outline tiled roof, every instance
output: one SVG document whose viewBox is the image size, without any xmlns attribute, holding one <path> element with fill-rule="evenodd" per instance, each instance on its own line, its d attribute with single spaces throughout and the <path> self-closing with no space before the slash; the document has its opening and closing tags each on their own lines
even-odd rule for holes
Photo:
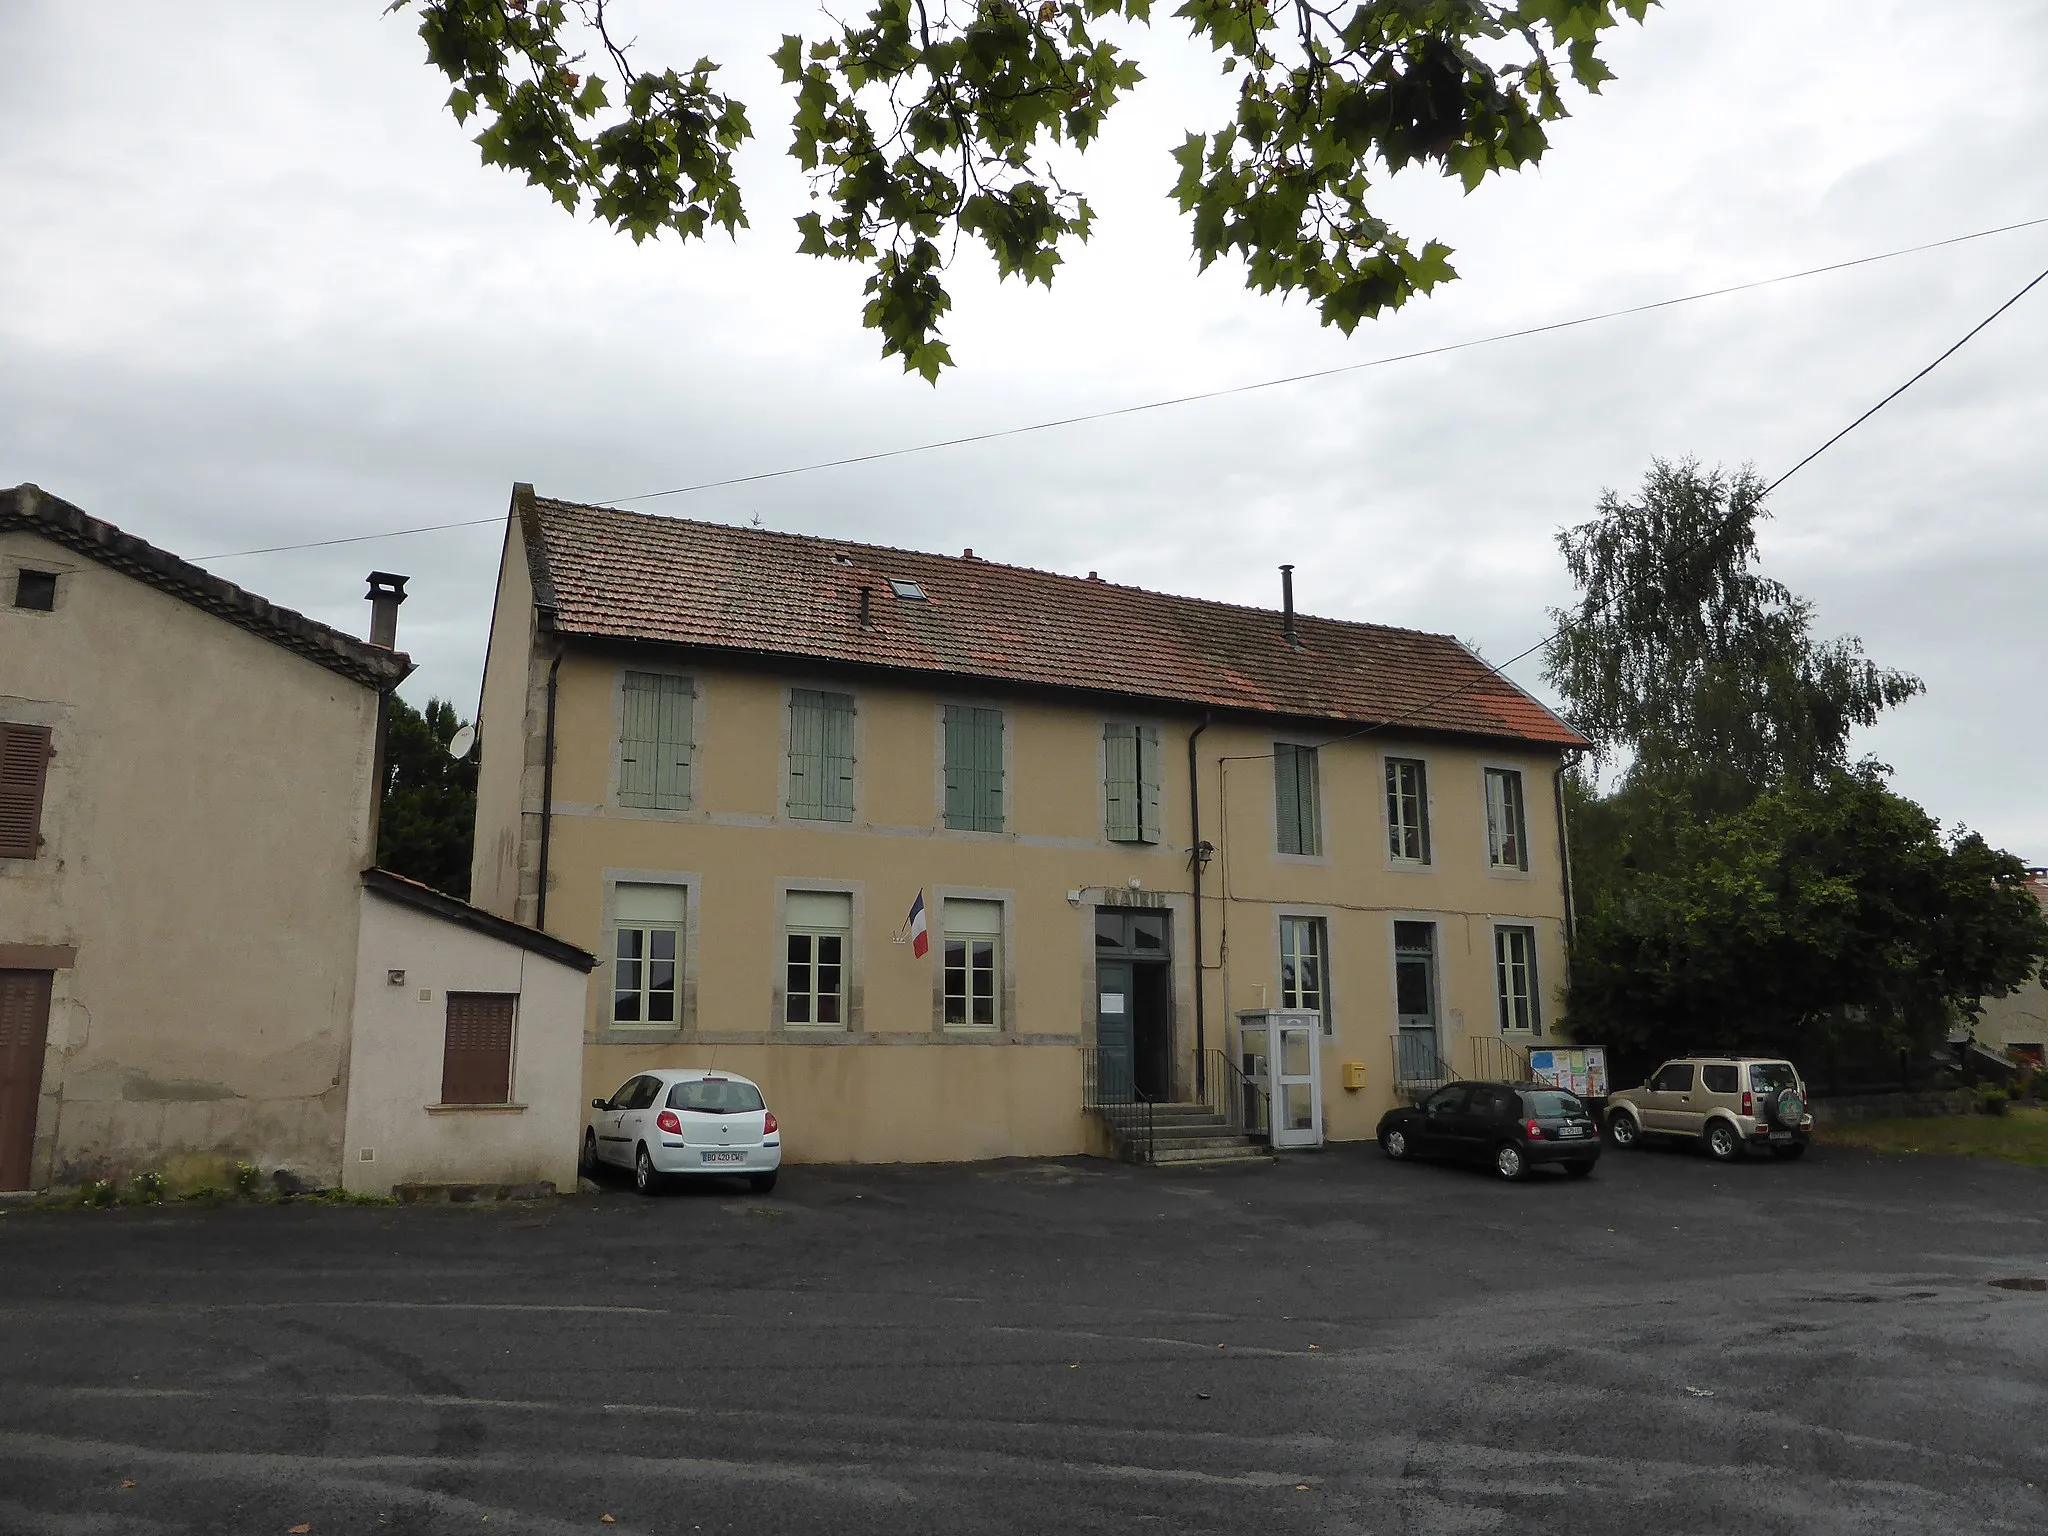
<svg viewBox="0 0 2048 1536">
<path fill-rule="evenodd" d="M 1412 728 L 1578 747 L 1584 739 L 1450 636 L 1304 616 L 1298 618 L 1299 649 L 1284 642 L 1280 613 L 961 557 L 897 550 L 826 538 L 676 519 L 539 498 L 523 484 L 514 490 L 539 604 L 562 635 L 719 649 L 968 679 L 1083 690 L 1177 704 L 1355 724 L 1398 723 Z M 893 593 L 890 580 L 917 582 L 927 600 L 904 600 Z M 863 588 L 869 592 L 871 624 L 859 624 Z"/>
<path fill-rule="evenodd" d="M 411 879 L 377 866 L 361 871 L 361 883 L 374 894 L 588 973 L 597 965 L 595 956 L 579 947 L 540 930 L 497 916 Z"/>
<path fill-rule="evenodd" d="M 387 693 L 414 670 L 407 655 L 374 646 L 264 599 L 88 514 L 30 483 L 0 491 L 0 533 L 25 529 L 273 642 L 372 690 Z"/>
</svg>

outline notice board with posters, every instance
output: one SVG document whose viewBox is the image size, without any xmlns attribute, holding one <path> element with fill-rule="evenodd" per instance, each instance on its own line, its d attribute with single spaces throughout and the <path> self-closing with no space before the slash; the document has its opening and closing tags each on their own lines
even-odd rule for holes
<svg viewBox="0 0 2048 1536">
<path fill-rule="evenodd" d="M 1584 1097 L 1603 1098 L 1609 1094 L 1607 1063 L 1604 1046 L 1578 1047 L 1532 1050 L 1529 1055 L 1530 1070 L 1534 1078 Z"/>
</svg>

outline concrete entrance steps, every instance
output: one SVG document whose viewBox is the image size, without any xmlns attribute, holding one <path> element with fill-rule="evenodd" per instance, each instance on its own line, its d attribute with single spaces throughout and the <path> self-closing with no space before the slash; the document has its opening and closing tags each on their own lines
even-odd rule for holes
<svg viewBox="0 0 2048 1536">
<path fill-rule="evenodd" d="M 1267 1147 L 1233 1131 L 1226 1120 L 1203 1104 L 1156 1104 L 1153 1109 L 1153 1164 L 1158 1165 L 1181 1165 L 1266 1160 L 1272 1155 Z"/>
</svg>

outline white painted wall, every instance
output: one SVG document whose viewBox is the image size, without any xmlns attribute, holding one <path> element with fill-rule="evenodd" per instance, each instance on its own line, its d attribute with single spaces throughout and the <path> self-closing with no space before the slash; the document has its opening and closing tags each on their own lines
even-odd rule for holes
<svg viewBox="0 0 2048 1536">
<path fill-rule="evenodd" d="M 582 1118 L 584 972 L 364 889 L 362 896 L 345 1143 L 342 1158 L 343 1185 L 352 1192 L 388 1194 L 397 1183 L 551 1183 L 573 1191 Z M 519 994 L 514 1031 L 512 1098 L 519 1110 L 430 1111 L 440 1098 L 447 992 L 507 992 Z M 393 969 L 406 972 L 402 987 L 387 980 Z"/>
</svg>

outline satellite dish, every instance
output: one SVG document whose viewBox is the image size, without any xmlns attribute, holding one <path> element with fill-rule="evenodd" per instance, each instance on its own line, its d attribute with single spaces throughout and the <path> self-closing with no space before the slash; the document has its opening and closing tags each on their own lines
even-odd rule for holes
<svg viewBox="0 0 2048 1536">
<path fill-rule="evenodd" d="M 456 732 L 447 746 L 450 756 L 458 760 L 466 758 L 474 747 L 477 733 L 473 726 L 465 725 Z"/>
</svg>

